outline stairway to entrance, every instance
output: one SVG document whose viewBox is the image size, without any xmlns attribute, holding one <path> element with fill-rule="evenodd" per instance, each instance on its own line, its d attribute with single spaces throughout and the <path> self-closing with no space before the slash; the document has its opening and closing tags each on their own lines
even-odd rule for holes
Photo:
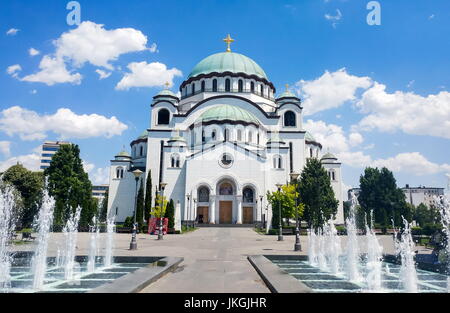
<svg viewBox="0 0 450 313">
<path fill-rule="evenodd" d="M 196 227 L 202 228 L 203 227 L 212 227 L 235 228 L 253 228 L 254 226 L 254 224 L 196 224 Z"/>
</svg>

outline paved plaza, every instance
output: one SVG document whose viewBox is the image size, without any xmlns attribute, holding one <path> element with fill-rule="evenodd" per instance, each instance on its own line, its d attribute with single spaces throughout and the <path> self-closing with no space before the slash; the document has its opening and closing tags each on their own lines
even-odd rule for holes
<svg viewBox="0 0 450 313">
<path fill-rule="evenodd" d="M 137 236 L 138 250 L 134 251 L 129 251 L 129 244 L 132 234 L 114 234 L 114 255 L 159 256 L 171 256 L 184 257 L 184 261 L 176 271 L 168 274 L 142 291 L 148 293 L 180 293 L 184 292 L 203 293 L 222 293 L 226 292 L 245 293 L 265 293 L 270 292 L 246 258 L 250 255 L 273 254 L 284 255 L 307 254 L 307 236 L 301 236 L 302 252 L 293 252 L 295 236 L 284 236 L 284 241 L 278 243 L 277 236 L 269 236 L 258 234 L 252 228 L 232 227 L 207 227 L 182 235 L 166 235 L 162 241 L 156 240 L 156 236 L 141 234 Z M 63 233 L 52 233 L 49 245 L 49 256 L 55 256 L 59 247 L 63 247 L 64 237 Z M 78 233 L 77 255 L 88 255 L 90 234 L 86 233 Z M 392 236 L 377 236 L 383 247 L 384 253 L 394 253 Z M 16 250 L 29 250 L 33 248 L 33 244 L 16 246 Z M 365 252 L 365 246 L 364 237 L 359 237 L 361 252 Z M 346 243 L 346 236 L 341 236 L 342 248 Z M 104 248 L 103 239 L 107 234 L 101 234 L 102 248 Z"/>
</svg>

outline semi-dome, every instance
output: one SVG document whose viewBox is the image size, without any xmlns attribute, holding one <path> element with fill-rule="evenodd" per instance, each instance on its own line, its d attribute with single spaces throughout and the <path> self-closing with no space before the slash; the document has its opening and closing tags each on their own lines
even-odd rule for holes
<svg viewBox="0 0 450 313">
<path fill-rule="evenodd" d="M 268 80 L 266 74 L 262 68 L 254 61 L 248 57 L 244 55 L 238 53 L 230 52 L 224 52 L 211 55 L 207 57 L 198 63 L 191 72 L 187 78 L 195 77 L 202 74 L 219 73 L 229 72 L 236 73 L 243 73 L 249 75 L 254 75 L 260 78 Z"/>
<path fill-rule="evenodd" d="M 195 123 L 202 123 L 214 121 L 239 121 L 251 124 L 260 125 L 259 120 L 251 113 L 239 107 L 230 105 L 220 105 L 214 107 L 207 110 L 197 119 Z"/>
</svg>

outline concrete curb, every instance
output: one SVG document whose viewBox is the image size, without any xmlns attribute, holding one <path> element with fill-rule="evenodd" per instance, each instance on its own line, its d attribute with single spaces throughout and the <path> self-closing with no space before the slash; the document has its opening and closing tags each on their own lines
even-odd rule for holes
<svg viewBox="0 0 450 313">
<path fill-rule="evenodd" d="M 311 293 L 314 291 L 298 280 L 293 277 L 273 263 L 263 255 L 257 255 L 253 256 L 248 256 L 249 261 L 261 277 L 269 289 L 273 293 Z"/>
<path fill-rule="evenodd" d="M 165 257 L 143 268 L 141 268 L 131 273 L 119 278 L 108 284 L 103 285 L 88 292 L 89 293 L 137 293 L 169 272 L 174 271 L 185 258 L 180 257 Z"/>
</svg>

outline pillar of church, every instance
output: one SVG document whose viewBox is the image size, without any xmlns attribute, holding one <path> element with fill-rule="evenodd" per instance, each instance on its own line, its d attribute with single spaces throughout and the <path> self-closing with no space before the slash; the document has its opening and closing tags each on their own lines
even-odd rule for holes
<svg viewBox="0 0 450 313">
<path fill-rule="evenodd" d="M 215 224 L 215 196 L 211 195 L 210 194 L 209 211 L 209 223 L 211 224 Z"/>
<path fill-rule="evenodd" d="M 237 196 L 237 224 L 242 224 L 242 196 Z"/>
</svg>

